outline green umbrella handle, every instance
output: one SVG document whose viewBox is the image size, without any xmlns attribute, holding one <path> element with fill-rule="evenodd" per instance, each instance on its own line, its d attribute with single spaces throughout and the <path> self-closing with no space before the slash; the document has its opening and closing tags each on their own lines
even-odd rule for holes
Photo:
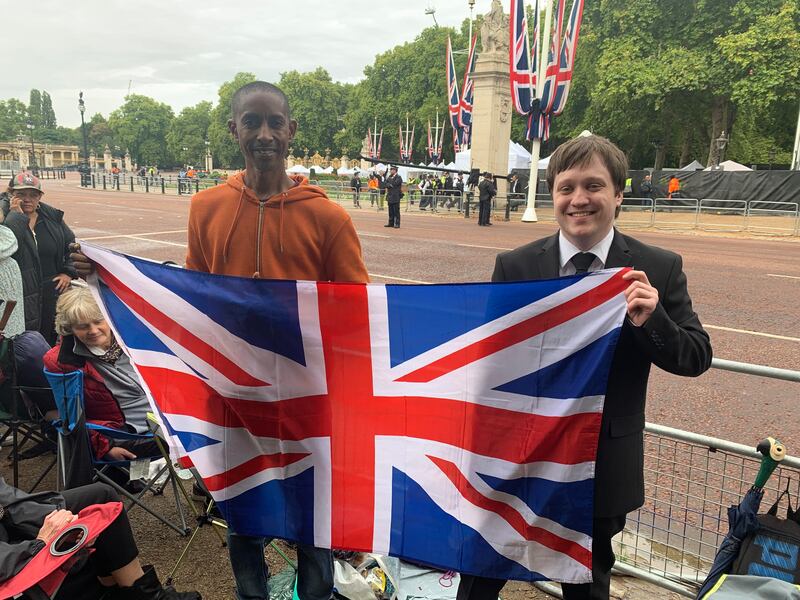
<svg viewBox="0 0 800 600">
<path fill-rule="evenodd" d="M 753 487 L 760 489 L 764 487 L 773 472 L 778 465 L 786 456 L 786 448 L 780 441 L 772 437 L 767 437 L 757 445 L 756 450 L 762 454 L 762 458 L 759 470 L 754 483 Z"/>
</svg>

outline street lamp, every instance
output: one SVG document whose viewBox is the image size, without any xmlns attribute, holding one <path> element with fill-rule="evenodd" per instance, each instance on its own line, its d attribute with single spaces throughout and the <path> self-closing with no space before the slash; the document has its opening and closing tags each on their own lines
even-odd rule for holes
<svg viewBox="0 0 800 600">
<path fill-rule="evenodd" d="M 31 119 L 29 118 L 26 123 L 26 126 L 29 131 L 29 133 L 31 144 L 31 165 L 30 165 L 33 175 L 38 176 L 38 171 L 36 161 L 35 150 L 34 135 L 33 133 L 34 129 L 34 125 Z"/>
<path fill-rule="evenodd" d="M 724 157 L 724 151 L 727 145 L 729 138 L 724 130 L 723 130 L 719 138 L 715 140 L 717 150 L 717 154 L 716 158 L 715 165 L 718 168 Z"/>
<path fill-rule="evenodd" d="M 83 97 L 83 93 L 82 90 L 79 94 L 79 102 L 78 104 L 81 117 L 81 122 L 83 141 L 83 159 L 79 168 L 81 175 L 82 185 L 87 186 L 89 185 L 90 175 L 89 176 L 90 170 L 88 148 L 88 141 L 84 118 L 85 108 Z"/>
</svg>

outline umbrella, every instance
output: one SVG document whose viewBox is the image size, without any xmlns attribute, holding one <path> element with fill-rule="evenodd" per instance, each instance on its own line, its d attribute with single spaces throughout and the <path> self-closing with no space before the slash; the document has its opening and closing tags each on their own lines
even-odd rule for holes
<svg viewBox="0 0 800 600">
<path fill-rule="evenodd" d="M 702 598 L 716 583 L 723 574 L 727 573 L 737 557 L 743 540 L 750 534 L 757 530 L 759 526 L 757 515 L 764 492 L 763 487 L 777 465 L 785 456 L 785 447 L 779 440 L 769 437 L 758 444 L 757 449 L 762 455 L 761 465 L 755 483 L 748 491 L 738 506 L 731 506 L 728 510 L 729 531 L 720 546 L 707 576 L 697 595 L 698 600 Z"/>
</svg>

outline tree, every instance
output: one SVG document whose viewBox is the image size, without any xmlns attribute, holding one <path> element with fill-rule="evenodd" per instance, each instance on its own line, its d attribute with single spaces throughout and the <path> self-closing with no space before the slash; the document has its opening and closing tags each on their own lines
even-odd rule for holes
<svg viewBox="0 0 800 600">
<path fill-rule="evenodd" d="M 46 91 L 42 91 L 41 98 L 41 105 L 42 127 L 50 129 L 55 129 L 57 126 L 56 116 L 52 104 L 52 100 L 50 94 Z"/>
<path fill-rule="evenodd" d="M 341 122 L 347 109 L 347 86 L 333 82 L 327 71 L 319 66 L 315 71 L 307 73 L 292 71 L 282 73 L 278 85 L 286 95 L 292 111 L 292 117 L 298 121 L 298 129 L 294 143 L 294 149 L 307 147 L 322 154 L 328 147 L 336 153 L 341 152 L 335 135 L 342 127 Z"/>
<path fill-rule="evenodd" d="M 211 114 L 211 120 L 208 130 L 208 137 L 212 152 L 216 160 L 221 166 L 229 168 L 241 168 L 245 165 L 238 146 L 230 133 L 228 126 L 228 121 L 231 117 L 231 102 L 234 92 L 244 85 L 256 80 L 255 74 L 240 71 L 232 80 L 221 85 L 218 94 L 218 101 Z"/>
<path fill-rule="evenodd" d="M 22 102 L 14 98 L 4 101 L 0 101 L 0 140 L 11 140 L 15 139 L 17 135 L 27 135 L 26 123 L 28 114 L 27 106 Z"/>
<path fill-rule="evenodd" d="M 167 135 L 167 147 L 171 155 L 177 158 L 182 165 L 191 165 L 203 167 L 206 153 L 206 144 L 212 111 L 212 102 L 204 101 L 192 107 L 184 108 L 178 116 L 172 120 Z"/>
<path fill-rule="evenodd" d="M 31 89 L 28 108 L 28 117 L 29 119 L 37 129 L 41 127 L 43 123 L 42 110 L 42 99 L 41 92 L 36 89 Z"/>
<path fill-rule="evenodd" d="M 124 104 L 109 116 L 108 124 L 115 138 L 121 146 L 121 150 L 128 150 L 136 164 L 159 165 L 172 164 L 172 158 L 167 150 L 166 135 L 174 115 L 171 107 L 146 96 L 135 94 L 127 95 Z"/>
</svg>

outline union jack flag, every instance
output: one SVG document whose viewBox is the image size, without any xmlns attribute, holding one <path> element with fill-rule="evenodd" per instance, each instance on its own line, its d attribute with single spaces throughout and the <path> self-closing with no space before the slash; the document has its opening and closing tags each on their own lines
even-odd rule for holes
<svg viewBox="0 0 800 600">
<path fill-rule="evenodd" d="M 563 41 L 561 46 L 559 70 L 555 97 L 551 111 L 553 116 L 559 116 L 565 108 L 571 84 L 575 61 L 575 57 L 581 24 L 584 5 L 584 0 L 574 0 Z"/>
<path fill-rule="evenodd" d="M 531 68 L 531 55 L 535 59 L 535 54 L 531 54 L 529 47 L 529 41 L 527 23 L 525 12 L 524 0 L 511 0 L 511 16 L 509 55 L 511 94 L 516 111 L 522 115 L 527 115 L 531 109 L 531 105 L 535 92 L 535 87 L 532 87 Z M 535 27 L 534 40 L 535 45 L 538 35 Z M 535 22 L 538 22 L 538 16 L 535 11 Z"/>
<path fill-rule="evenodd" d="M 459 125 L 463 128 L 467 128 L 471 126 L 474 97 L 474 82 L 471 76 L 474 69 L 476 58 L 475 48 L 476 48 L 477 35 L 475 35 L 472 40 L 467 62 L 462 89 L 462 97 L 460 102 Z"/>
<path fill-rule="evenodd" d="M 240 534 L 274 536 L 327 547 L 386 553 L 465 573 L 523 580 L 590 581 L 594 461 L 610 363 L 625 313 L 623 269 L 537 282 L 412 286 L 275 281 L 217 276 L 162 265 L 84 244 L 82 249 L 98 266 L 90 284 L 116 336 L 136 368 L 177 452 L 192 459 L 231 527 Z"/>
<path fill-rule="evenodd" d="M 555 90 L 558 78 L 560 66 L 560 57 L 559 52 L 561 44 L 561 33 L 563 29 L 563 25 L 565 9 L 565 0 L 558 0 L 557 11 L 557 15 L 551 29 L 551 42 L 548 52 L 548 58 L 545 69 L 545 75 L 540 102 L 540 108 L 542 113 L 551 113 L 555 97 Z"/>
<path fill-rule="evenodd" d="M 460 125 L 460 104 L 456 73 L 450 37 L 448 36 L 446 56 L 449 111 L 451 126 L 456 130 Z"/>
</svg>

